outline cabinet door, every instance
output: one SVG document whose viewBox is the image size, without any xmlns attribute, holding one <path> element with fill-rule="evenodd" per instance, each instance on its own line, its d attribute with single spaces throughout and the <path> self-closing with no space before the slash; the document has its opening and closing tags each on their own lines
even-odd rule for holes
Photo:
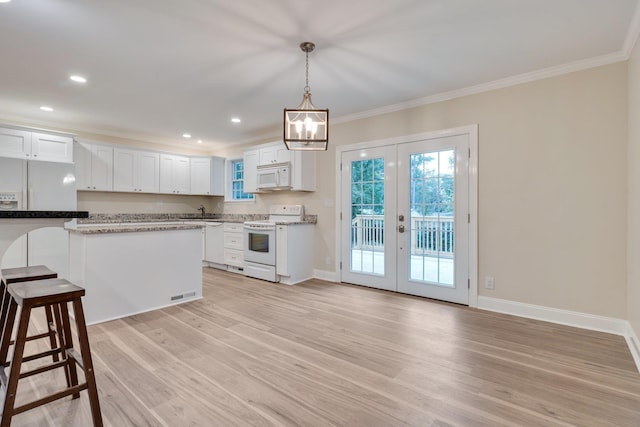
<svg viewBox="0 0 640 427">
<path fill-rule="evenodd" d="M 276 148 L 274 147 L 264 147 L 259 149 L 259 165 L 267 165 L 271 164 L 276 163 Z"/>
<path fill-rule="evenodd" d="M 113 188 L 113 148 L 108 146 L 94 145 L 91 149 L 91 186 L 93 190 L 106 191 L 111 191 Z"/>
<path fill-rule="evenodd" d="M 209 195 L 211 192 L 211 160 L 208 158 L 192 158 L 190 168 L 190 193 L 200 195 Z"/>
<path fill-rule="evenodd" d="M 40 133 L 32 133 L 31 146 L 31 155 L 33 160 L 73 163 L 73 139 L 70 137 L 56 135 L 52 135 Z"/>
<path fill-rule="evenodd" d="M 137 172 L 136 176 L 137 180 L 137 191 L 151 193 L 159 193 L 159 154 L 151 152 L 137 152 Z"/>
<path fill-rule="evenodd" d="M 190 190 L 190 162 L 189 158 L 183 157 L 176 157 L 174 160 L 174 169 L 173 184 L 175 192 L 181 194 L 189 194 Z"/>
<path fill-rule="evenodd" d="M 74 149 L 74 157 L 76 181 L 77 190 L 91 190 L 91 146 L 86 144 L 76 143 Z"/>
<path fill-rule="evenodd" d="M 174 156 L 164 154 L 159 156 L 159 191 L 162 193 L 173 193 Z"/>
<path fill-rule="evenodd" d="M 224 228 L 222 223 L 209 224 L 209 222 L 206 226 L 205 249 L 205 260 L 209 262 L 220 264 L 224 264 L 225 262 L 223 240 L 224 242 Z"/>
<path fill-rule="evenodd" d="M 281 163 L 290 162 L 291 158 L 290 156 L 290 152 L 284 145 L 284 143 L 280 143 L 275 149 L 275 157 L 276 163 Z"/>
<path fill-rule="evenodd" d="M 136 152 L 132 150 L 117 148 L 114 149 L 113 180 L 113 191 L 120 191 L 131 192 L 136 191 Z"/>
<path fill-rule="evenodd" d="M 0 156 L 7 157 L 22 158 L 20 159 L 30 158 L 31 146 L 31 133 L 25 131 L 2 128 L 0 128 Z"/>
<path fill-rule="evenodd" d="M 244 152 L 243 160 L 244 164 L 244 193 L 257 193 L 257 169 L 259 158 L 259 150 L 249 150 Z"/>
</svg>

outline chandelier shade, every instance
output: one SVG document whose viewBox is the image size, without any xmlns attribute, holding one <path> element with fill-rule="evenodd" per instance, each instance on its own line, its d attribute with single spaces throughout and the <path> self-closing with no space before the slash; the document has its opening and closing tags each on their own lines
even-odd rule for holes
<svg viewBox="0 0 640 427">
<path fill-rule="evenodd" d="M 294 109 L 284 109 L 284 132 L 283 139 L 288 150 L 313 151 L 323 151 L 327 150 L 328 143 L 329 109 L 319 109 L 314 106 L 311 100 L 311 95 L 308 80 L 308 55 L 316 46 L 310 42 L 303 42 L 300 47 L 306 55 L 306 84 L 304 90 L 303 99 L 300 105 Z"/>
</svg>

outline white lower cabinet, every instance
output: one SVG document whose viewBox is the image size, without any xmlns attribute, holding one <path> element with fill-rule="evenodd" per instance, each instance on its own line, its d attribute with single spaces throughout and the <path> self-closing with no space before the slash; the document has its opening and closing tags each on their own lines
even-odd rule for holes
<svg viewBox="0 0 640 427">
<path fill-rule="evenodd" d="M 217 223 L 213 222 L 208 222 L 205 227 L 206 231 L 205 242 L 205 254 L 204 261 L 222 266 L 225 262 L 223 241 L 224 243 L 224 224 L 220 222 Z"/>
<path fill-rule="evenodd" d="M 224 256 L 224 264 L 235 268 L 236 269 L 240 269 L 244 268 L 244 264 L 243 227 L 244 227 L 243 223 L 224 223 L 224 234 L 223 238 Z"/>
</svg>

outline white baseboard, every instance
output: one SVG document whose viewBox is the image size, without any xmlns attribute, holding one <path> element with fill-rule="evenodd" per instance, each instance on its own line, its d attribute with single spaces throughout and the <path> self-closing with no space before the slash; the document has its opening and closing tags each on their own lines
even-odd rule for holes
<svg viewBox="0 0 640 427">
<path fill-rule="evenodd" d="M 478 296 L 478 308 L 492 311 L 561 324 L 591 330 L 604 332 L 624 336 L 628 333 L 627 321 L 621 319 L 613 318 L 541 306 L 494 298 L 483 296 Z"/>
<path fill-rule="evenodd" d="M 478 308 L 481 309 L 534 319 L 591 330 L 609 333 L 625 337 L 626 340 L 638 370 L 640 373 L 640 342 L 635 334 L 628 321 L 621 319 L 595 315 L 517 302 L 489 297 L 483 296 L 478 296 Z"/>
<path fill-rule="evenodd" d="M 337 277 L 338 277 L 336 272 L 334 271 L 328 271 L 324 270 L 314 269 L 313 276 L 318 279 L 333 282 L 338 282 Z"/>
<path fill-rule="evenodd" d="M 634 360 L 639 372 L 640 372 L 640 340 L 631 326 L 627 321 L 628 328 L 627 333 L 625 336 L 628 345 Z"/>
</svg>

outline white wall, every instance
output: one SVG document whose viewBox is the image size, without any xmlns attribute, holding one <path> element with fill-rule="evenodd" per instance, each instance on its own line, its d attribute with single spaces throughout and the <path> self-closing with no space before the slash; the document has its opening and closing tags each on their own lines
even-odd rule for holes
<svg viewBox="0 0 640 427">
<path fill-rule="evenodd" d="M 636 41 L 635 47 L 628 63 L 628 146 L 628 229 L 627 252 L 627 318 L 635 333 L 636 337 L 640 337 L 640 43 Z"/>
</svg>

